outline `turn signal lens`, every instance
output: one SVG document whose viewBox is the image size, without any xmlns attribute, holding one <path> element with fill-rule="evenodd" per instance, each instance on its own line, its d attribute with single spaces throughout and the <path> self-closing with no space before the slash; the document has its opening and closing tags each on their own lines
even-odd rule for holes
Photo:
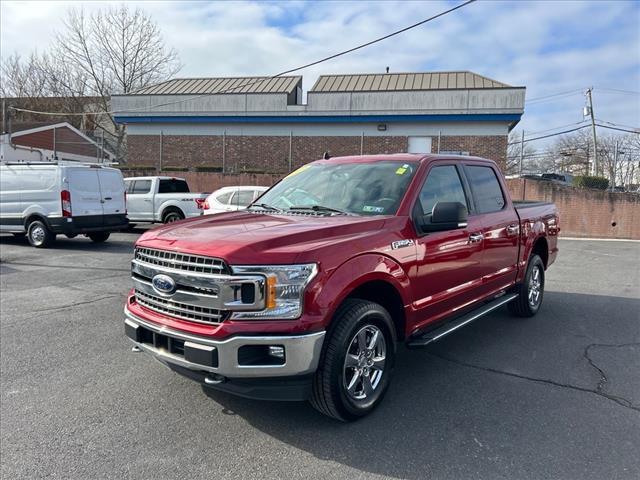
<svg viewBox="0 0 640 480">
<path fill-rule="evenodd" d="M 266 308 L 270 309 L 276 307 L 276 291 L 277 277 L 273 275 L 268 275 L 266 283 Z"/>
</svg>

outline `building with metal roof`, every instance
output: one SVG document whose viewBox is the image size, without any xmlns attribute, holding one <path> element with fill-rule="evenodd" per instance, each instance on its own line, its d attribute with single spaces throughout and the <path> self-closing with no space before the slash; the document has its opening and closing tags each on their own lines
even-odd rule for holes
<svg viewBox="0 0 640 480">
<path fill-rule="evenodd" d="M 127 125 L 128 141 L 128 163 L 138 165 L 218 168 L 226 172 L 259 171 L 285 172 L 298 165 L 317 159 L 327 150 L 333 155 L 403 152 L 451 152 L 489 157 L 501 162 L 506 160 L 507 136 L 524 112 L 525 87 L 514 86 L 471 72 L 444 72 L 321 75 L 309 91 L 304 104 L 301 76 L 175 79 L 128 94 L 112 96 L 112 109 L 116 111 L 116 121 Z"/>
</svg>

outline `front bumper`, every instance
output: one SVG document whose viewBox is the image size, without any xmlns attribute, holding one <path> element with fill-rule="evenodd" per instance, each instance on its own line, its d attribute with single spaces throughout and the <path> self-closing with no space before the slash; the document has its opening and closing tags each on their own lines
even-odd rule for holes
<svg viewBox="0 0 640 480">
<path fill-rule="evenodd" d="M 125 333 L 139 348 L 169 366 L 178 366 L 177 370 L 186 369 L 195 373 L 210 373 L 221 383 L 229 379 L 252 379 L 283 377 L 298 377 L 312 374 L 317 369 L 324 339 L 325 331 L 301 335 L 275 336 L 236 336 L 223 340 L 216 340 L 188 334 L 146 321 L 125 308 Z M 264 357 L 252 355 L 252 351 L 259 352 L 272 346 L 283 348 L 284 357 L 271 362 L 261 361 Z M 204 382 L 212 385 L 216 382 Z"/>
</svg>

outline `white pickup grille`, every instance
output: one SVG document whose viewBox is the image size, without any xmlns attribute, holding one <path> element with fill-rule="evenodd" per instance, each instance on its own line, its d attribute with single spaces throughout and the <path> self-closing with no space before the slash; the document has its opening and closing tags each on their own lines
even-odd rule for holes
<svg viewBox="0 0 640 480">
<path fill-rule="evenodd" d="M 191 272 L 214 274 L 221 274 L 230 273 L 229 269 L 224 261 L 218 258 L 192 255 L 168 251 L 139 247 L 135 249 L 134 258 L 139 261 L 151 265 Z"/>
</svg>

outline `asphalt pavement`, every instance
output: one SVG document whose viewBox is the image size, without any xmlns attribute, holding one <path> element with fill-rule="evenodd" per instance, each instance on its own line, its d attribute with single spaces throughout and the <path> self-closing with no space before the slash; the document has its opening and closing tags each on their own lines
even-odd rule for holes
<svg viewBox="0 0 640 480">
<path fill-rule="evenodd" d="M 62 239 L 50 250 L 33 249 L 22 239 L 0 235 L 0 475 L 3 479 L 40 478 L 134 478 L 139 479 L 208 478 L 288 478 L 349 479 L 374 478 L 439 479 L 640 479 L 640 243 L 562 240 L 558 262 L 549 269 L 544 303 L 538 316 L 530 319 L 512 318 L 504 308 L 423 351 L 400 351 L 392 386 L 382 405 L 371 416 L 351 424 L 341 424 L 324 417 L 304 403 L 259 402 L 203 390 L 199 385 L 173 373 L 143 353 L 134 353 L 122 330 L 122 305 L 130 285 L 129 268 L 133 243 L 141 231 L 116 234 L 102 246 L 83 238 Z"/>
</svg>

